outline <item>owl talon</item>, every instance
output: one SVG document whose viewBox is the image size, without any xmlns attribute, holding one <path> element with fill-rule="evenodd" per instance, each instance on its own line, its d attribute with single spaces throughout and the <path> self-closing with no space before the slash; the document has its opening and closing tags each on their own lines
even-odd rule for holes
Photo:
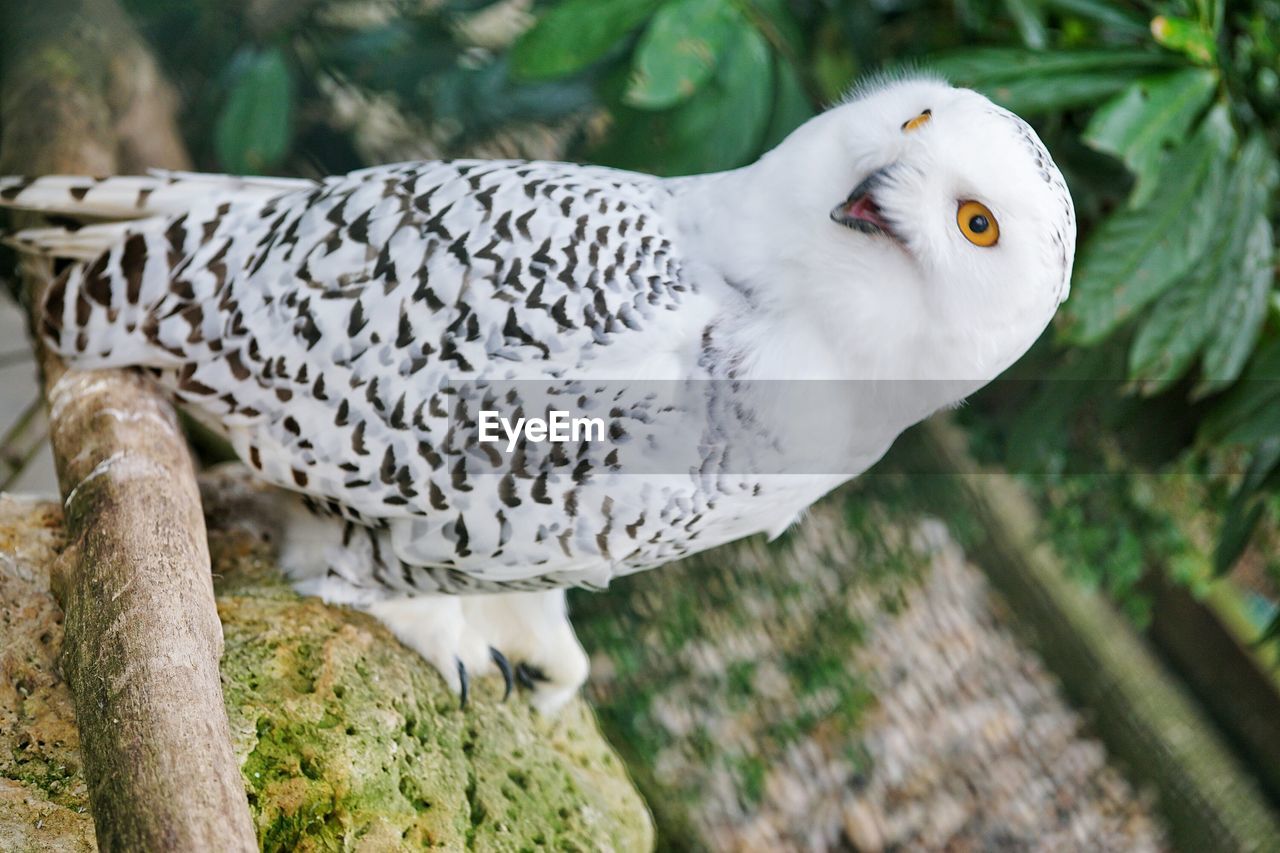
<svg viewBox="0 0 1280 853">
<path fill-rule="evenodd" d="M 490 647 L 490 654 L 495 664 L 500 671 L 504 679 L 504 689 L 503 702 L 507 701 L 513 689 L 513 675 L 511 666 L 505 655 L 495 648 Z"/>
<path fill-rule="evenodd" d="M 460 685 L 460 698 L 459 709 L 462 710 L 466 708 L 468 700 L 469 690 L 469 679 L 466 668 L 461 659 L 455 658 Z"/>
<path fill-rule="evenodd" d="M 442 675 L 450 690 L 459 695 L 459 708 L 468 707 L 472 678 L 501 673 L 504 683 L 504 700 L 519 688 L 539 713 L 553 715 L 572 699 L 587 676 L 589 663 L 568 622 L 562 589 L 542 592 L 463 596 L 428 596 L 379 600 L 364 606 L 367 611 L 386 625 L 396 637 L 423 656 Z"/>
<path fill-rule="evenodd" d="M 537 682 L 547 682 L 550 680 L 542 670 L 536 666 L 521 661 L 515 668 L 515 677 L 517 682 L 526 689 L 531 690 L 537 690 Z"/>
</svg>

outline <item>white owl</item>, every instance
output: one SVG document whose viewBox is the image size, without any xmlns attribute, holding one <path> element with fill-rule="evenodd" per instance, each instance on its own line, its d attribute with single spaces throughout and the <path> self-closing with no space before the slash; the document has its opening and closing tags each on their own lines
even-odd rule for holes
<svg viewBox="0 0 1280 853">
<path fill-rule="evenodd" d="M 802 126 L 756 163 L 731 172 L 673 179 L 557 162 L 406 162 L 319 181 L 173 174 L 128 178 L 0 179 L 0 201 L 10 206 L 112 220 L 71 230 L 54 226 L 18 234 L 22 247 L 74 260 L 46 296 L 42 334 L 73 367 L 139 367 L 151 371 L 186 407 L 223 430 L 245 463 L 267 480 L 305 496 L 308 507 L 286 531 L 285 564 L 299 590 L 364 608 L 435 665 L 465 700 L 468 675 L 492 671 L 534 689 L 534 702 L 551 711 L 571 697 L 586 676 L 587 662 L 567 620 L 563 587 L 591 586 L 756 532 L 778 533 L 823 494 L 874 464 L 903 429 L 992 380 L 1033 344 L 1067 294 L 1075 243 L 1073 205 L 1061 175 L 1028 124 L 973 92 L 918 78 L 869 89 Z M 557 405 L 599 418 L 606 433 L 568 442 L 482 441 L 482 411 L 538 416 Z"/>
</svg>

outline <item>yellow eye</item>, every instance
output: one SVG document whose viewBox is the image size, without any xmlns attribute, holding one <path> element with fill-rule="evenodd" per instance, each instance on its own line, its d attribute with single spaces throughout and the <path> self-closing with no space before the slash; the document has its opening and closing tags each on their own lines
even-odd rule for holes
<svg viewBox="0 0 1280 853">
<path fill-rule="evenodd" d="M 925 109 L 921 114 L 903 123 L 901 128 L 904 133 L 914 131 L 930 121 L 932 112 L 931 109 Z"/>
<path fill-rule="evenodd" d="M 996 244 L 999 238 L 999 227 L 996 219 L 990 210 L 980 202 L 969 200 L 960 203 L 957 214 L 957 223 L 964 237 L 975 245 L 982 247 L 990 247 Z"/>
</svg>

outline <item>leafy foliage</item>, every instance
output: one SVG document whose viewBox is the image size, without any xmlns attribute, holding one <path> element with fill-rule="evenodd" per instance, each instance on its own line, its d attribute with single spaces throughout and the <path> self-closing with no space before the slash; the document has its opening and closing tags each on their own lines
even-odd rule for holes
<svg viewBox="0 0 1280 853">
<path fill-rule="evenodd" d="M 1199 136 L 1169 159 L 1167 179 L 1161 182 L 1149 203 L 1136 209 L 1120 210 L 1098 225 L 1077 260 L 1069 334 L 1077 342 L 1092 346 L 1103 339 L 1165 292 L 1190 270 L 1214 233 L 1225 180 L 1226 153 L 1218 140 L 1225 135 L 1208 132 L 1217 122 L 1202 127 Z"/>
<path fill-rule="evenodd" d="M 1121 158 L 1138 180 L 1129 204 L 1137 208 L 1149 200 L 1157 182 L 1167 147 L 1184 136 L 1214 94 L 1218 82 L 1215 73 L 1204 69 L 1192 68 L 1147 77 L 1134 82 L 1096 111 L 1082 138 L 1093 148 Z"/>
<path fill-rule="evenodd" d="M 546 75 L 544 49 L 563 40 L 571 45 L 586 43 L 593 58 L 608 55 L 615 60 L 596 70 L 604 100 L 612 106 L 616 125 L 608 141 L 597 152 L 602 159 L 617 165 L 670 174 L 691 173 L 739 166 L 758 156 L 774 112 L 787 110 L 801 121 L 810 114 L 798 85 L 775 88 L 777 65 L 787 60 L 772 55 L 764 28 L 750 17 L 755 7 L 729 0 L 669 0 L 665 2 L 624 2 L 626 14 L 609 14 L 614 41 L 605 48 L 595 39 L 605 28 L 602 23 L 564 14 L 572 2 L 555 6 L 518 44 L 513 52 L 515 73 L 533 77 Z"/>
<path fill-rule="evenodd" d="M 930 63 L 930 67 L 956 82 L 960 81 L 1020 114 L 1031 116 L 1048 112 L 1096 105 L 1100 100 L 1122 92 L 1136 75 L 1168 67 L 1169 57 L 1146 50 L 1109 49 L 1050 52 L 1012 47 L 1008 48 L 983 48 L 941 55 Z"/>
<path fill-rule="evenodd" d="M 315 0 L 293 3 L 205 0 L 177 4 L 163 0 L 125 0 L 185 97 L 184 128 L 200 167 L 219 171 L 337 173 L 368 165 L 361 158 L 356 132 L 378 133 L 380 125 L 414 124 L 428 140 L 421 156 L 452 156 L 501 129 L 532 123 L 551 124 L 582 113 L 594 104 L 592 88 L 581 80 L 516 80 L 510 72 L 511 59 L 506 50 L 522 23 L 518 13 L 499 10 L 495 20 L 480 20 L 503 3 L 457 0 L 411 3 L 394 0 Z M 607 21 L 601 11 L 606 2 L 578 2 L 584 20 Z M 343 126 L 334 115 L 354 103 L 361 111 Z M 611 4 L 625 12 L 644 4 L 624 0 Z M 580 58 L 588 55 L 580 43 L 563 47 Z"/>
<path fill-rule="evenodd" d="M 649 26 L 636 52 L 633 77 L 623 97 L 627 103 L 640 108 L 661 109 L 673 106 L 689 98 L 712 76 L 725 53 L 734 46 L 734 38 L 743 31 L 736 8 L 720 0 L 682 0 L 661 7 Z"/>
<path fill-rule="evenodd" d="M 555 78 L 580 71 L 605 56 L 622 39 L 630 35 L 659 5 L 658 0 L 569 0 L 551 8 L 513 50 L 514 69 L 519 76 L 536 79 Z"/>
<path fill-rule="evenodd" d="M 1274 226 L 1280 84 L 1276 74 L 1280 3 L 1263 0 L 1227 4 L 1218 0 L 1142 4 L 1146 21 L 1128 14 L 1138 4 L 1072 1 L 1035 3 L 1019 12 L 1024 46 L 970 50 L 944 60 L 952 77 L 1039 121 L 1063 162 L 1084 220 L 1072 294 L 1058 328 L 1058 346 L 1128 350 L 1122 374 L 1130 382 L 1046 383 L 1041 397 L 1075 398 L 1055 412 L 1062 419 L 1133 394 L 1151 401 L 1130 410 L 1130 420 L 1148 419 L 1148 434 L 1160 434 L 1170 421 L 1192 424 L 1192 430 L 1170 452 L 1199 453 L 1228 441 L 1248 446 L 1253 459 L 1226 513 L 1217 558 L 1222 572 L 1245 550 L 1251 529 L 1265 516 L 1263 495 L 1280 487 L 1280 458 L 1273 446 L 1280 429 L 1280 370 Z M 1129 180 L 1105 174 L 1092 151 L 1122 163 Z M 1062 436 L 1041 421 L 1028 429 Z M 1011 438 L 1016 444 L 1036 443 L 1025 435 Z M 1088 378 L 1110 379 L 1116 374 L 1100 372 Z"/>
<path fill-rule="evenodd" d="M 287 149 L 291 124 L 292 86 L 289 69 L 280 50 L 272 49 L 261 51 L 248 49 L 237 54 L 231 65 L 232 82 L 225 107 L 219 116 L 215 131 L 215 144 L 219 159 L 230 171 L 240 173 L 260 173 L 277 164 Z"/>
<path fill-rule="evenodd" d="M 948 11 L 938 2 L 901 0 L 878 12 L 866 4 L 783 0 L 648 0 L 592 3 L 592 15 L 578 14 L 582 0 L 545 3 L 545 13 L 513 50 L 513 70 L 518 78 L 541 80 L 571 74 L 592 82 L 613 120 L 608 137 L 583 149 L 584 156 L 609 164 L 670 175 L 734 168 L 751 161 L 826 104 L 838 100 L 859 75 L 883 67 L 889 58 L 922 58 L 933 49 L 953 46 L 978 19 Z M 931 27 L 931 15 L 952 17 L 957 28 Z"/>
</svg>

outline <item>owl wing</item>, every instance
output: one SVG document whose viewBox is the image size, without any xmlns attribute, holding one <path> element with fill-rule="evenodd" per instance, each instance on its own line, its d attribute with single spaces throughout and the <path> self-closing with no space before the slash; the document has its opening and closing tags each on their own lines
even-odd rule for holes
<svg viewBox="0 0 1280 853">
<path fill-rule="evenodd" d="M 671 338 L 700 332 L 677 320 L 698 291 L 685 273 L 665 208 L 671 197 L 660 179 L 605 169 L 546 163 L 462 161 L 417 163 L 371 169 L 247 204 L 214 197 L 173 218 L 136 228 L 133 234 L 71 278 L 56 307 L 60 349 L 87 364 L 125 360 L 158 368 L 181 397 L 222 423 L 241 457 L 269 480 L 306 494 L 333 512 L 396 531 L 397 552 L 418 565 L 462 566 L 468 571 L 565 571 L 611 558 L 598 533 L 611 522 L 578 513 L 571 536 L 564 525 L 576 495 L 608 447 L 577 448 L 574 457 L 529 454 L 501 455 L 457 442 L 458 402 L 444 390 L 450 383 L 539 380 L 549 387 L 608 365 L 677 348 Z M 120 344 L 122 319 L 135 331 L 128 346 Z"/>
</svg>

